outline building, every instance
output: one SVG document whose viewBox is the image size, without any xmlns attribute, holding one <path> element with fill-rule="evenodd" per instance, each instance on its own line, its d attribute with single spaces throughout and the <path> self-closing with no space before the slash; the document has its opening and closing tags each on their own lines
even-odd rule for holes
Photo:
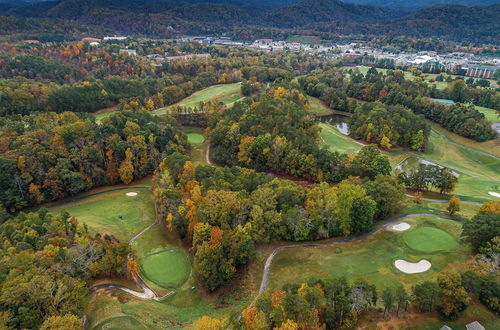
<svg viewBox="0 0 500 330">
<path fill-rule="evenodd" d="M 107 36 L 102 39 L 105 41 L 115 40 L 118 41 L 122 41 L 127 39 L 127 37 L 117 36 Z"/>
<path fill-rule="evenodd" d="M 485 66 L 475 65 L 469 67 L 466 72 L 466 76 L 479 78 L 492 79 L 496 71 L 496 67 L 490 66 Z"/>
<path fill-rule="evenodd" d="M 453 330 L 453 329 L 446 325 L 445 325 L 438 330 Z"/>
<path fill-rule="evenodd" d="M 478 321 L 474 321 L 474 322 L 467 324 L 466 327 L 467 330 L 485 330 L 484 326 L 481 325 Z"/>
<path fill-rule="evenodd" d="M 131 56 L 137 56 L 137 51 L 134 49 L 120 49 L 119 52 L 121 54 Z"/>
</svg>

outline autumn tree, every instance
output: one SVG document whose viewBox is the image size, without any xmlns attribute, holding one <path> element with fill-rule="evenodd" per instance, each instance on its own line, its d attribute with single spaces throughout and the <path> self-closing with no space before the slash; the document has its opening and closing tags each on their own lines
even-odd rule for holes
<svg viewBox="0 0 500 330">
<path fill-rule="evenodd" d="M 449 201 L 447 208 L 447 212 L 448 211 L 450 215 L 454 215 L 455 213 L 460 211 L 461 206 L 461 202 L 459 198 L 455 196 L 452 196 Z"/>
<path fill-rule="evenodd" d="M 440 292 L 439 312 L 445 317 L 449 319 L 457 319 L 461 312 L 465 310 L 470 300 L 465 289 L 462 284 L 462 279 L 458 273 L 448 271 L 444 271 L 438 274 L 438 280 L 437 280 Z"/>
<path fill-rule="evenodd" d="M 195 322 L 194 323 L 192 327 L 195 330 L 222 330 L 224 327 L 223 322 L 217 319 L 212 318 L 208 316 L 203 316 Z"/>
<path fill-rule="evenodd" d="M 133 181 L 134 175 L 134 169 L 132 161 L 133 161 L 134 157 L 132 152 L 130 148 L 127 148 L 125 152 L 125 159 L 121 164 L 118 170 L 120 177 L 121 181 L 126 184 L 128 184 Z"/>
</svg>

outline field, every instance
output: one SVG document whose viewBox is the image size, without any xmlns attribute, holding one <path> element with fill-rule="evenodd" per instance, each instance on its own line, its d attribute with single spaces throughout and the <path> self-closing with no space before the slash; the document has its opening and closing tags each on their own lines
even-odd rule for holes
<svg viewBox="0 0 500 330">
<path fill-rule="evenodd" d="M 458 263 L 467 259 L 470 253 L 470 246 L 457 244 L 461 230 L 461 224 L 453 221 L 426 216 L 417 216 L 404 220 L 413 227 L 408 231 L 416 231 L 416 235 L 411 235 L 411 245 L 407 244 L 405 238 L 406 232 L 398 232 L 382 229 L 376 233 L 359 241 L 338 244 L 333 246 L 291 250 L 276 256 L 271 267 L 269 282 L 269 288 L 278 289 L 284 283 L 299 283 L 310 278 L 327 278 L 345 276 L 351 279 L 361 276 L 377 286 L 379 290 L 399 282 L 409 288 L 417 282 L 434 278 L 439 271 L 450 268 L 452 263 Z M 428 232 L 448 233 L 451 238 L 450 244 L 437 251 L 426 251 L 431 245 L 425 242 L 416 242 L 412 239 L 418 235 L 421 230 Z M 423 259 L 429 260 L 433 266 L 429 271 L 417 274 L 405 274 L 396 269 L 393 264 L 396 259 L 401 259 L 411 262 L 417 262 Z"/>
<path fill-rule="evenodd" d="M 217 98 L 222 102 L 229 105 L 235 102 L 243 97 L 240 90 L 240 83 L 234 83 L 228 84 L 215 85 L 196 92 L 177 103 L 166 107 L 155 110 L 152 113 L 159 115 L 168 113 L 169 109 L 174 106 L 180 106 L 193 107 L 197 105 L 201 102 L 205 102 Z M 106 117 L 111 116 L 116 110 L 115 106 L 112 108 L 106 109 L 99 111 L 95 114 L 97 122 Z"/>
<path fill-rule="evenodd" d="M 197 106 L 201 102 L 206 102 L 211 100 L 216 99 L 228 105 L 229 105 L 243 98 L 240 89 L 240 83 L 234 83 L 230 84 L 215 85 L 194 93 L 181 101 L 173 105 L 153 111 L 158 115 L 167 113 L 173 106 L 193 107 Z"/>
<path fill-rule="evenodd" d="M 121 241 L 127 241 L 135 234 L 154 221 L 154 209 L 152 205 L 150 191 L 142 189 L 134 189 L 133 187 L 129 189 L 99 193 L 88 196 L 84 195 L 71 201 L 57 204 L 48 208 L 54 212 L 67 211 L 71 215 L 77 217 L 80 223 L 84 223 L 88 225 L 90 231 L 95 233 L 112 234 Z M 128 192 L 137 192 L 137 196 L 130 197 L 125 195 Z"/>
</svg>

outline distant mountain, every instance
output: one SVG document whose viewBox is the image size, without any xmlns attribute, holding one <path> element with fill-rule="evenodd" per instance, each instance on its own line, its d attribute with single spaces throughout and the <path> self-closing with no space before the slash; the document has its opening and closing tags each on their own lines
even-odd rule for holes
<svg viewBox="0 0 500 330">
<path fill-rule="evenodd" d="M 345 0 L 345 2 L 357 4 L 391 7 L 413 9 L 420 9 L 430 7 L 437 5 L 451 5 L 474 6 L 487 6 L 500 3 L 500 0 Z"/>
<path fill-rule="evenodd" d="M 500 4 L 486 7 L 469 7 L 453 5 L 440 5 L 416 11 L 400 10 L 383 7 L 347 3 L 337 0 L 301 0 L 282 6 L 287 0 L 264 1 L 260 0 L 61 0 L 56 2 L 43 2 L 12 8 L 0 7 L 0 34 L 6 35 L 5 31 L 29 31 L 34 35 L 41 32 L 36 27 L 43 23 L 46 35 L 57 30 L 59 34 L 68 34 L 68 26 L 73 36 L 79 31 L 104 31 L 125 34 L 163 37 L 171 35 L 173 31 L 189 34 L 215 34 L 226 33 L 235 35 L 243 39 L 251 39 L 255 37 L 277 36 L 281 38 L 303 31 L 309 34 L 323 35 L 328 38 L 348 35 L 383 36 L 437 37 L 463 41 L 483 42 L 498 44 L 498 31 L 500 31 Z M 8 23 L 5 16 L 11 16 Z"/>
</svg>

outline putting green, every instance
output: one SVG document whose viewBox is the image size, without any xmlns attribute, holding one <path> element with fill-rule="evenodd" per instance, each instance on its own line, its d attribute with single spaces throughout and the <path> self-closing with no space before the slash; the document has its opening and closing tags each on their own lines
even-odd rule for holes
<svg viewBox="0 0 500 330">
<path fill-rule="evenodd" d="M 183 284 L 188 278 L 190 270 L 190 264 L 185 254 L 184 254 L 177 250 L 171 249 L 164 249 L 166 250 L 146 256 L 143 261 L 141 267 L 144 274 L 147 278 L 156 284 L 164 288 L 171 287 L 177 287 Z"/>
<path fill-rule="evenodd" d="M 187 136 L 188 141 L 192 144 L 200 144 L 204 142 L 204 140 L 205 140 L 203 135 L 196 133 L 188 133 Z"/>
<path fill-rule="evenodd" d="M 426 226 L 422 226 L 412 230 L 408 231 L 403 234 L 403 238 L 406 244 L 411 248 L 418 251 L 425 252 L 431 252 L 449 250 L 453 250 L 457 248 L 458 244 L 454 237 L 446 232 L 440 229 L 433 227 Z"/>
</svg>

